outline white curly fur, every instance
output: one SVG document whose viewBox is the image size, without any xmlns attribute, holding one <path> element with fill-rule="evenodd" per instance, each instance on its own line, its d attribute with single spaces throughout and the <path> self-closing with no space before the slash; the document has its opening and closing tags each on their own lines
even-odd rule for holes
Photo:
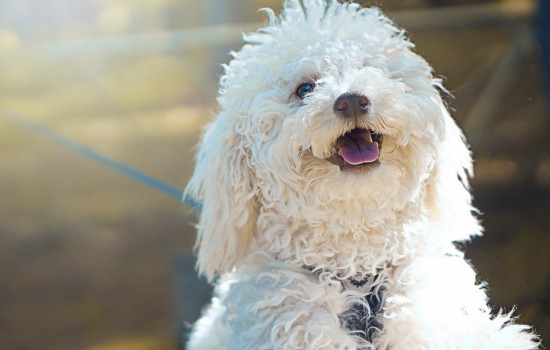
<svg viewBox="0 0 550 350">
<path fill-rule="evenodd" d="M 507 349 L 535 349 L 539 343 L 528 327 L 514 324 L 511 314 L 491 315 L 483 285 L 477 285 L 474 270 L 452 244 L 480 234 L 481 229 L 474 215 L 467 181 L 472 172 L 472 161 L 461 131 L 449 115 L 437 89 L 443 90 L 426 61 L 412 51 L 414 45 L 377 9 L 323 0 L 286 0 L 281 17 L 266 9 L 269 23 L 256 33 L 244 36 L 247 43 L 224 69 L 218 101 L 221 111 L 212 124 L 208 125 L 199 147 L 195 171 L 186 193 L 202 201 L 197 246 L 199 271 L 211 279 L 219 275 L 215 299 L 194 327 L 187 349 Z M 357 126 L 384 134 L 379 167 L 360 172 L 343 171 L 325 159 L 333 153 L 336 139 Z M 372 340 L 364 336 L 367 330 L 352 332 L 342 325 L 344 315 L 359 303 L 365 304 L 364 294 L 370 291 L 382 297 L 382 308 L 376 317 L 382 325 Z M 349 120 L 336 116 L 333 108 L 336 98 L 346 92 L 358 92 L 369 97 L 369 112 L 361 119 Z M 378 276 L 367 290 L 348 286 L 350 276 Z M 299 84 L 315 80 L 316 88 L 302 100 L 294 94 Z"/>
</svg>

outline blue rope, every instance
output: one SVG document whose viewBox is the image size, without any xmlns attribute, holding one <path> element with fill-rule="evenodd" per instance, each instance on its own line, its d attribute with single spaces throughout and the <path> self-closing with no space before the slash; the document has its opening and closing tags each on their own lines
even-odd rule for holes
<svg viewBox="0 0 550 350">
<path fill-rule="evenodd" d="M 171 186 L 157 179 L 119 162 L 111 159 L 89 148 L 71 140 L 61 135 L 55 131 L 44 125 L 26 118 L 12 111 L 0 108 L 0 116 L 7 120 L 16 124 L 28 131 L 42 136 L 64 147 L 84 156 L 133 179 L 154 189 L 182 202 L 200 212 L 201 204 L 194 199 L 187 196 L 179 189 Z"/>
</svg>

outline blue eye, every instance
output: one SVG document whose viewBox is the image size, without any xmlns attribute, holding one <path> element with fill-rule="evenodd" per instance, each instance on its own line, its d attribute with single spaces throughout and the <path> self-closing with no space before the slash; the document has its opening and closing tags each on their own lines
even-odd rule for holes
<svg viewBox="0 0 550 350">
<path fill-rule="evenodd" d="M 296 95 L 301 99 L 303 99 L 305 96 L 313 91 L 315 87 L 315 84 L 313 83 L 304 83 L 299 86 L 296 91 Z"/>
</svg>

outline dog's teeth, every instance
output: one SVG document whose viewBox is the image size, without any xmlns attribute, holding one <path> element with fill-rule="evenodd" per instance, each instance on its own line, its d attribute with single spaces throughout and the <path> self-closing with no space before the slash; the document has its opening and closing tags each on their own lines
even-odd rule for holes
<svg viewBox="0 0 550 350">
<path fill-rule="evenodd" d="M 367 132 L 368 137 L 368 141 L 370 142 L 373 142 L 373 133 L 371 130 L 368 134 Z"/>
</svg>

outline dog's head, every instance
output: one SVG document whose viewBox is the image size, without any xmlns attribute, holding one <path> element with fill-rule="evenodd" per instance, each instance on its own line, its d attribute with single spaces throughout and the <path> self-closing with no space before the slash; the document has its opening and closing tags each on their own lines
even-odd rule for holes
<svg viewBox="0 0 550 350">
<path fill-rule="evenodd" d="M 413 46 L 395 26 L 376 9 L 364 9 L 355 4 L 342 4 L 320 0 L 287 0 L 280 18 L 267 9 L 269 24 L 256 33 L 245 36 L 247 43 L 225 68 L 218 99 L 221 111 L 213 123 L 208 126 L 199 149 L 196 169 L 186 192 L 203 202 L 199 231 L 199 269 L 211 277 L 217 272 L 226 271 L 237 265 L 246 254 L 256 232 L 270 229 L 257 226 L 268 223 L 302 221 L 312 226 L 330 226 L 330 232 L 373 228 L 406 215 L 433 221 L 450 240 L 464 239 L 477 232 L 478 227 L 472 215 L 467 180 L 471 167 L 470 155 L 459 129 L 449 115 L 438 92 L 439 82 L 433 79 L 430 66 L 412 50 Z"/>
</svg>

